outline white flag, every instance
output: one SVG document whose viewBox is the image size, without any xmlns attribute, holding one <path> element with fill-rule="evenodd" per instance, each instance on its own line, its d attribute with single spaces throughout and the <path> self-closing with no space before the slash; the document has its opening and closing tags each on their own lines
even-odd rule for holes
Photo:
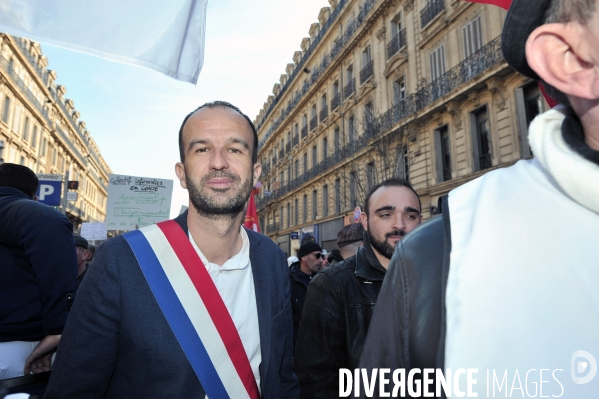
<svg viewBox="0 0 599 399">
<path fill-rule="evenodd" d="M 196 83 L 203 63 L 206 8 L 207 0 L 112 0 L 92 1 L 70 0 L 0 0 L 0 32 L 48 43 L 120 62 L 141 66 L 156 70 L 179 80 Z"/>
</svg>

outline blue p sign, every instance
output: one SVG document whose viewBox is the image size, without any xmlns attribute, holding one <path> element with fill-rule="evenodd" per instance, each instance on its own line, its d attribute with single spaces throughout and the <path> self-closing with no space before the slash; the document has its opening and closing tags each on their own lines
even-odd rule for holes
<svg viewBox="0 0 599 399">
<path fill-rule="evenodd" d="M 62 181 L 40 181 L 37 193 L 38 201 L 47 205 L 54 206 L 59 206 L 61 198 L 61 189 Z"/>
</svg>

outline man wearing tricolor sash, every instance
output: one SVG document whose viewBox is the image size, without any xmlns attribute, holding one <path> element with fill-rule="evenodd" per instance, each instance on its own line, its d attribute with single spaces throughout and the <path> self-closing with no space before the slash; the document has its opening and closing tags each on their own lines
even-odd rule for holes
<svg viewBox="0 0 599 399">
<path fill-rule="evenodd" d="M 242 227 L 247 200 L 260 175 L 261 166 L 257 161 L 257 133 L 250 119 L 234 106 L 224 102 L 213 102 L 200 107 L 185 118 L 179 133 L 180 162 L 176 166 L 176 173 L 183 187 L 189 191 L 190 203 L 189 210 L 175 219 L 130 232 L 108 241 L 98 248 L 94 263 L 79 291 L 78 298 L 67 323 L 46 397 L 51 398 L 294 398 L 299 396 L 299 387 L 292 369 L 292 327 L 286 259 L 284 254 L 269 238 Z"/>
<path fill-rule="evenodd" d="M 531 124 L 528 136 L 534 159 L 520 161 L 511 167 L 493 171 L 450 192 L 442 207 L 442 216 L 421 226 L 397 246 L 380 293 L 362 355 L 360 366 L 370 370 L 403 369 L 406 375 L 418 372 L 424 397 L 424 385 L 434 385 L 439 369 L 451 384 L 447 396 L 492 397 L 529 397 L 598 398 L 599 387 L 599 173 L 599 0 L 513 0 L 507 14 L 502 36 L 502 51 L 507 63 L 526 77 L 539 81 L 547 93 L 563 105 L 538 116 Z M 499 4 L 510 2 L 485 0 L 480 2 Z M 424 369 L 431 369 L 435 374 L 424 375 Z"/>
</svg>

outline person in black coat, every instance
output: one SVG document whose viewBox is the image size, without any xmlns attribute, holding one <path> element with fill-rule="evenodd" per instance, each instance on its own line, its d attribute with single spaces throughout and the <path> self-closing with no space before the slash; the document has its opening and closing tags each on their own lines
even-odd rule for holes
<svg viewBox="0 0 599 399">
<path fill-rule="evenodd" d="M 313 276 L 322 269 L 323 261 L 322 249 L 316 242 L 307 242 L 300 247 L 298 254 L 299 261 L 292 264 L 289 271 L 289 276 L 291 288 L 291 305 L 293 317 L 293 325 L 294 327 L 293 342 L 295 346 L 300 322 L 302 315 L 307 288 Z"/>
<path fill-rule="evenodd" d="M 35 201 L 38 179 L 31 169 L 17 164 L 3 163 L 0 167 L 0 269 L 0 379 L 16 377 L 33 372 L 49 371 L 51 357 L 59 342 L 77 287 L 77 261 L 71 223 L 65 216 L 51 207 Z"/>
</svg>

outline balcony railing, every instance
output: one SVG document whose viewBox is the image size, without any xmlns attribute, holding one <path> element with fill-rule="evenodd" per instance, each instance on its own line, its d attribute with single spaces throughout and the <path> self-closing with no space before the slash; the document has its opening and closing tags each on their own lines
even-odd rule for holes
<svg viewBox="0 0 599 399">
<path fill-rule="evenodd" d="M 273 167 L 277 162 L 277 157 L 276 152 L 273 156 L 272 161 Z"/>
<path fill-rule="evenodd" d="M 293 147 L 297 146 L 299 142 L 299 138 L 297 134 L 296 133 L 293 137 L 292 141 L 292 145 Z"/>
<path fill-rule="evenodd" d="M 491 154 L 486 154 L 479 157 L 479 162 L 480 170 L 484 170 L 488 169 L 492 167 L 492 161 Z"/>
<path fill-rule="evenodd" d="M 321 109 L 320 114 L 320 120 L 321 122 L 327 119 L 328 115 L 328 106 L 326 105 Z"/>
<path fill-rule="evenodd" d="M 368 63 L 360 72 L 360 83 L 363 84 L 374 75 L 374 65 L 372 60 L 368 62 Z"/>
<path fill-rule="evenodd" d="M 310 123 L 310 131 L 312 131 L 316 128 L 318 123 L 317 117 L 318 116 L 314 115 L 311 120 Z"/>
<path fill-rule="evenodd" d="M 307 136 L 308 130 L 307 126 L 303 126 L 305 127 L 302 127 L 301 132 L 301 139 L 305 139 Z"/>
<path fill-rule="evenodd" d="M 443 172 L 442 170 L 443 176 L 443 181 L 447 181 L 451 180 L 451 167 L 449 166 L 445 167 L 443 167 Z"/>
<path fill-rule="evenodd" d="M 283 159 L 285 154 L 284 149 L 280 149 L 279 152 L 279 159 L 283 160 L 281 159 Z"/>
<path fill-rule="evenodd" d="M 339 92 L 333 97 L 333 98 L 331 101 L 331 110 L 332 112 L 339 108 L 341 100 L 341 96 Z"/>
<path fill-rule="evenodd" d="M 275 190 L 266 200 L 257 204 L 258 209 L 262 209 L 268 203 L 298 188 L 307 182 L 339 164 L 367 147 L 370 140 L 390 131 L 401 120 L 423 109 L 434 102 L 440 92 L 433 87 L 442 87 L 444 95 L 469 81 L 503 60 L 500 37 L 498 37 L 467 59 L 462 62 L 435 81 L 417 92 L 412 94 L 380 116 L 366 121 L 364 127 L 364 133 L 346 144 L 309 170 Z M 481 169 L 490 164 L 490 160 L 480 158 Z M 439 85 L 437 81 L 447 82 L 443 85 Z"/>
<path fill-rule="evenodd" d="M 428 0 L 427 4 L 421 12 L 421 28 L 423 28 L 430 22 L 440 13 L 445 9 L 444 0 Z"/>
<path fill-rule="evenodd" d="M 285 147 L 285 152 L 288 153 L 291 151 L 291 147 L 292 143 L 290 142 L 288 142 Z"/>
<path fill-rule="evenodd" d="M 355 91 L 355 78 L 352 78 L 344 88 L 344 100 L 350 97 Z"/>
<path fill-rule="evenodd" d="M 398 34 L 393 37 L 387 46 L 387 57 L 388 59 L 400 51 L 400 49 L 406 46 L 406 33 L 405 29 L 401 29 Z"/>
</svg>

